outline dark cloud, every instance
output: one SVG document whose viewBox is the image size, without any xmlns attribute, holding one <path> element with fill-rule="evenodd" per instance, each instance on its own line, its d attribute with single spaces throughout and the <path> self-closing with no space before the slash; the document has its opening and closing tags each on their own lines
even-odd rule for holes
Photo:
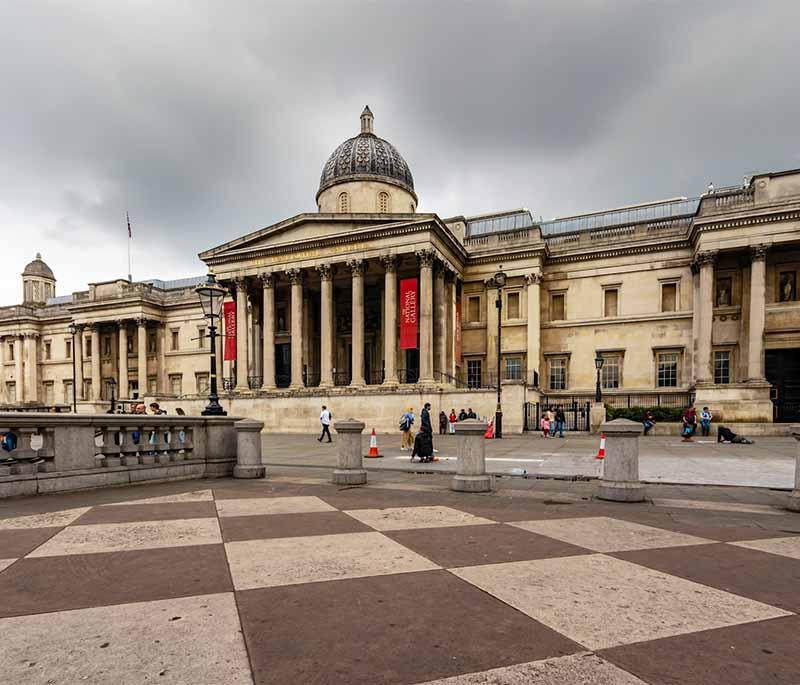
<svg viewBox="0 0 800 685">
<path fill-rule="evenodd" d="M 525 206 L 544 218 L 667 196 L 698 194 L 712 178 L 717 185 L 738 182 L 744 173 L 800 166 L 795 122 L 800 121 L 800 97 L 795 81 L 798 2 L 596 2 L 402 2 L 178 3 L 37 2 L 5 4 L 0 21 L 0 83 L 4 84 L 0 119 L 0 221 L 6 245 L 5 264 L 18 264 L 0 277 L 0 303 L 19 300 L 18 272 L 38 249 L 55 270 L 62 293 L 126 273 L 125 211 L 130 210 L 134 228 L 134 275 L 173 277 L 201 272 L 196 252 L 294 213 L 312 210 L 322 163 L 339 142 L 356 133 L 360 109 L 368 102 L 376 114 L 376 131 L 396 145 L 413 168 L 421 209 L 448 215 Z"/>
</svg>

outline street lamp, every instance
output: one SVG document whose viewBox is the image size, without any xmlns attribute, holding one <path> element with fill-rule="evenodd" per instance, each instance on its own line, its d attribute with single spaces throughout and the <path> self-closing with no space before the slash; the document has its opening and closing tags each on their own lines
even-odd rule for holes
<svg viewBox="0 0 800 685">
<path fill-rule="evenodd" d="M 602 370 L 604 363 L 604 358 L 599 354 L 595 357 L 596 377 L 596 383 L 595 402 L 599 404 L 602 400 L 601 383 L 600 379 Z"/>
<path fill-rule="evenodd" d="M 117 383 L 113 377 L 108 380 L 110 388 L 111 395 L 110 400 L 110 413 L 112 414 L 116 413 L 116 402 L 115 391 Z"/>
<path fill-rule="evenodd" d="M 215 320 L 220 318 L 223 300 L 227 292 L 225 288 L 217 282 L 213 273 L 209 273 L 206 282 L 196 286 L 195 291 L 198 295 L 204 316 L 209 320 L 210 358 L 210 386 L 209 405 L 200 413 L 205 416 L 225 416 L 226 414 L 219 402 L 217 387 L 216 331 Z"/>
<path fill-rule="evenodd" d="M 70 323 L 69 330 L 72 340 L 71 346 L 72 368 L 72 392 L 73 396 L 72 401 L 73 409 L 73 413 L 77 413 L 76 388 L 76 360 L 75 337 L 78 329 L 74 323 Z"/>
<path fill-rule="evenodd" d="M 506 274 L 501 270 L 494 274 L 493 281 L 497 288 L 497 297 L 496 301 L 497 315 L 497 402 L 495 418 L 494 433 L 494 438 L 502 438 L 502 417 L 501 394 L 501 345 L 502 323 L 502 290 L 507 278 Z"/>
</svg>

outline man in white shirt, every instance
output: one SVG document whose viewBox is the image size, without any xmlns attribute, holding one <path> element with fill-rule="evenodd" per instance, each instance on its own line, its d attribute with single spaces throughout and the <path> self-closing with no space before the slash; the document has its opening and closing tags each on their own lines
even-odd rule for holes
<svg viewBox="0 0 800 685">
<path fill-rule="evenodd" d="M 320 416 L 320 422 L 322 426 L 322 432 L 317 442 L 322 442 L 326 434 L 327 436 L 327 442 L 332 442 L 330 431 L 330 424 L 332 419 L 332 415 L 325 405 L 323 404 Z"/>
</svg>

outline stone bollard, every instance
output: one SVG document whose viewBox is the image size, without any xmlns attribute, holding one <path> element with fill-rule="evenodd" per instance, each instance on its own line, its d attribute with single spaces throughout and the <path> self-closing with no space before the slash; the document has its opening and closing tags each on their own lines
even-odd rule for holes
<svg viewBox="0 0 800 685">
<path fill-rule="evenodd" d="M 792 434 L 796 441 L 795 483 L 794 489 L 789 496 L 787 507 L 790 511 L 800 512 L 800 424 L 791 426 Z"/>
<path fill-rule="evenodd" d="M 237 462 L 233 470 L 233 477 L 252 479 L 265 477 L 266 469 L 262 464 L 261 445 L 261 432 L 264 426 L 263 422 L 250 419 L 244 419 L 235 422 L 234 426 L 236 430 L 237 440 Z"/>
<path fill-rule="evenodd" d="M 645 498 L 645 488 L 639 480 L 639 441 L 644 428 L 640 423 L 626 419 L 617 419 L 600 425 L 600 430 L 606 436 L 606 451 L 603 467 L 603 472 L 597 495 L 600 499 L 625 502 L 642 502 Z"/>
<path fill-rule="evenodd" d="M 332 482 L 338 485 L 359 485 L 367 483 L 367 473 L 362 467 L 362 433 L 365 427 L 364 423 L 351 418 L 346 420 L 334 423 L 334 428 L 338 436 L 338 468 L 333 471 Z"/>
<path fill-rule="evenodd" d="M 485 473 L 485 434 L 488 426 L 486 422 L 473 419 L 457 422 L 455 426 L 455 432 L 458 439 L 458 451 L 457 474 L 451 479 L 451 490 L 462 492 L 486 492 L 491 491 L 491 477 Z"/>
</svg>

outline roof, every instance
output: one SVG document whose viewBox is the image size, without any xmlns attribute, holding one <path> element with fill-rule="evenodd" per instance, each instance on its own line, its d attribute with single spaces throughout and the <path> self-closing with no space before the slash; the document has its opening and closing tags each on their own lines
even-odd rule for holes
<svg viewBox="0 0 800 685">
<path fill-rule="evenodd" d="M 55 280 L 54 274 L 48 265 L 43 261 L 40 253 L 37 253 L 35 259 L 26 265 L 26 266 L 22 273 L 23 276 L 36 276 Z"/>
</svg>

